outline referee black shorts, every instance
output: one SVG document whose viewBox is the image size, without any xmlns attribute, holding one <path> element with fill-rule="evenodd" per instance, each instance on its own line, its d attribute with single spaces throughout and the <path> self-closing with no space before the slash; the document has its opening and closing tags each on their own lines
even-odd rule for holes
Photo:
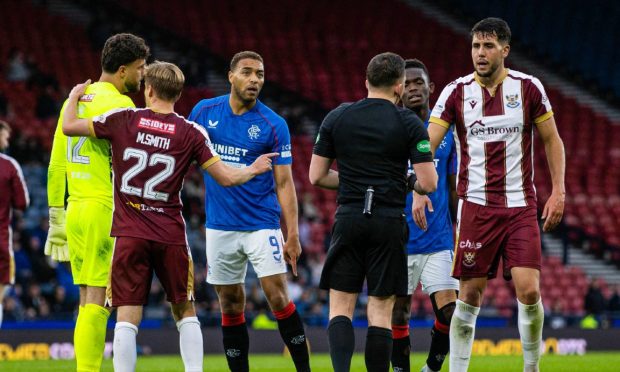
<svg viewBox="0 0 620 372">
<path fill-rule="evenodd" d="M 321 289 L 333 289 L 350 293 L 361 293 L 365 278 L 367 281 L 368 295 L 380 297 L 393 295 L 402 296 L 407 296 L 407 264 L 406 243 L 408 239 L 408 226 L 402 211 L 388 210 L 374 210 L 372 217 L 367 217 L 362 214 L 361 208 L 345 208 L 339 207 L 332 231 L 332 236 L 330 246 L 321 276 L 319 285 Z"/>
</svg>

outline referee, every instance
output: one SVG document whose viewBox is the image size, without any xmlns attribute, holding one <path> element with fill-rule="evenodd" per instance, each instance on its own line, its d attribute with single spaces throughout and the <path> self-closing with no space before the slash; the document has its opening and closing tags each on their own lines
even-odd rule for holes
<svg viewBox="0 0 620 372">
<path fill-rule="evenodd" d="M 389 371 L 392 343 L 391 316 L 396 294 L 403 296 L 407 294 L 407 258 L 405 247 L 408 237 L 408 228 L 403 213 L 408 185 L 421 195 L 436 190 L 437 177 L 429 144 L 429 138 L 423 124 L 413 112 L 394 105 L 402 94 L 405 75 L 405 62 L 399 55 L 392 53 L 381 53 L 370 60 L 366 73 L 367 98 L 354 103 L 345 103 L 329 113 L 322 123 L 314 148 L 309 173 L 310 183 L 319 187 L 338 190 L 336 218 L 329 249 L 320 282 L 320 288 L 329 290 L 330 301 L 328 333 L 332 363 L 335 372 L 349 371 L 354 347 L 354 334 L 351 320 L 357 299 L 366 278 L 368 291 L 367 317 L 369 326 L 366 341 L 365 360 L 368 371 Z M 406 181 L 408 160 L 412 163 L 417 179 Z M 329 169 L 335 159 L 339 172 Z"/>
</svg>

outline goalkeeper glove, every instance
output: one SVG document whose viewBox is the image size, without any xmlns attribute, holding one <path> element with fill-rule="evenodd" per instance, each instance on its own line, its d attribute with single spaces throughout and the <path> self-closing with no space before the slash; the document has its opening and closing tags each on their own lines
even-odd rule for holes
<svg viewBox="0 0 620 372">
<path fill-rule="evenodd" d="M 63 207 L 49 207 L 49 228 L 47 240 L 45 246 L 45 255 L 49 255 L 54 260 L 60 262 L 69 261 L 69 252 L 67 242 L 65 223 L 65 211 Z"/>
</svg>

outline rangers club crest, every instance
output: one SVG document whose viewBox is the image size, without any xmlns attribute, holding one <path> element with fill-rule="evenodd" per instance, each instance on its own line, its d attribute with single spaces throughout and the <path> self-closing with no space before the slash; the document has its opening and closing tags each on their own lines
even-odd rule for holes
<svg viewBox="0 0 620 372">
<path fill-rule="evenodd" d="M 505 96 L 506 100 L 507 101 L 506 106 L 510 108 L 515 108 L 519 107 L 520 103 L 519 100 L 519 96 L 518 94 L 514 94 L 512 95 L 507 95 Z"/>
<path fill-rule="evenodd" d="M 248 134 L 250 139 L 254 140 L 258 139 L 259 136 L 261 131 L 259 127 L 258 126 L 254 124 L 248 130 Z"/>
</svg>

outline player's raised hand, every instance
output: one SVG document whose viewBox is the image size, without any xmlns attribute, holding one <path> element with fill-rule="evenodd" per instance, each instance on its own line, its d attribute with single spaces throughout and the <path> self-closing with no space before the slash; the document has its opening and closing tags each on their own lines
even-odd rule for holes
<svg viewBox="0 0 620 372">
<path fill-rule="evenodd" d="M 414 192 L 412 207 L 412 213 L 413 219 L 417 226 L 421 229 L 425 231 L 427 230 L 427 222 L 426 218 L 425 211 L 428 207 L 429 212 L 434 212 L 433 206 L 431 201 L 429 197 L 425 195 L 420 195 Z"/>
<path fill-rule="evenodd" d="M 273 170 L 272 163 L 272 158 L 273 158 L 279 155 L 279 153 L 268 153 L 260 156 L 254 161 L 251 166 L 254 170 L 256 175 L 264 173 Z"/>
<path fill-rule="evenodd" d="M 544 220 L 543 231 L 545 232 L 553 230 L 560 222 L 562 218 L 563 214 L 565 199 L 565 194 L 556 193 L 552 193 L 544 207 L 543 213 L 541 218 Z"/>
<path fill-rule="evenodd" d="M 69 95 L 69 98 L 77 99 L 83 95 L 84 95 L 86 89 L 89 84 L 90 86 L 91 80 L 89 79 L 83 83 L 77 85 L 73 87 Z"/>
<path fill-rule="evenodd" d="M 285 243 L 283 249 L 284 258 L 289 265 L 291 265 L 292 272 L 294 276 L 297 276 L 297 261 L 302 251 L 300 241 L 298 237 L 289 237 Z"/>
</svg>

